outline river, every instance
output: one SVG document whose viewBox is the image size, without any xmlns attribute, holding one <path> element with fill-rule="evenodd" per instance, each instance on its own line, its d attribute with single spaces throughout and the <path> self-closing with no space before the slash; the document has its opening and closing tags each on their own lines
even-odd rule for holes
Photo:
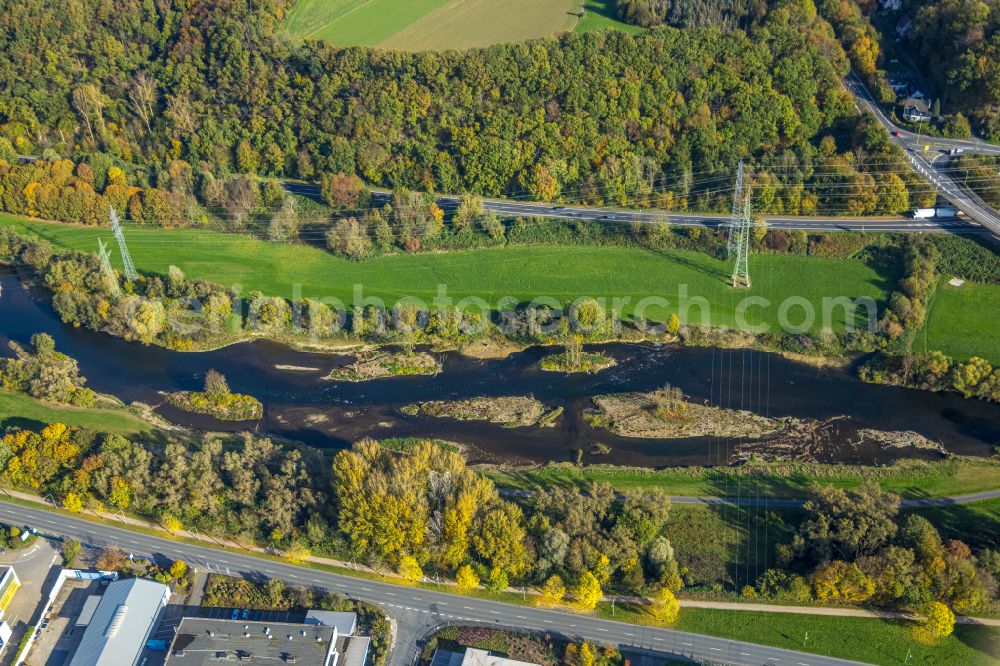
<svg viewBox="0 0 1000 666">
<path fill-rule="evenodd" d="M 693 400 L 734 408 L 745 408 L 765 415 L 820 419 L 850 415 L 829 425 L 829 441 L 819 458 L 825 462 L 884 463 L 898 457 L 936 457 L 936 452 L 913 449 L 889 449 L 857 444 L 857 429 L 911 430 L 943 444 L 953 454 L 988 456 L 1000 441 L 1000 406 L 958 396 L 861 383 L 852 369 L 821 369 L 763 352 L 635 344 L 607 344 L 594 347 L 618 360 L 618 366 L 594 375 L 567 375 L 539 371 L 538 359 L 552 350 L 534 347 L 500 360 L 473 360 L 454 353 L 441 354 L 444 372 L 432 377 L 403 377 L 356 383 L 324 381 L 331 368 L 350 363 L 348 356 L 297 351 L 272 342 L 256 341 L 206 353 L 183 353 L 135 343 L 63 324 L 45 300 L 33 297 L 10 270 L 0 271 L 0 344 L 5 354 L 9 339 L 26 344 L 33 333 L 43 331 L 52 335 L 59 350 L 77 359 L 90 388 L 125 400 L 156 404 L 161 415 L 181 425 L 220 431 L 256 430 L 302 441 L 317 447 L 343 447 L 363 437 L 434 437 L 465 444 L 472 461 L 522 463 L 574 459 L 578 448 L 588 452 L 596 441 L 612 447 L 609 454 L 585 457 L 585 461 L 653 467 L 724 463 L 738 442 L 713 438 L 666 440 L 624 438 L 591 426 L 581 417 L 594 394 L 653 390 L 671 383 Z M 566 410 L 554 427 L 505 428 L 495 424 L 403 415 L 398 408 L 417 401 L 481 396 L 532 395 L 550 408 L 561 406 Z M 199 390 L 206 370 L 213 368 L 225 374 L 232 390 L 253 395 L 265 404 L 265 418 L 258 423 L 223 423 L 177 410 L 164 403 L 161 391 Z"/>
</svg>

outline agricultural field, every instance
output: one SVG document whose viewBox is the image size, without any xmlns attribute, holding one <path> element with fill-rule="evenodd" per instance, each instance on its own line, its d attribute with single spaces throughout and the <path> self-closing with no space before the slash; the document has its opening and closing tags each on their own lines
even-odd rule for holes
<svg viewBox="0 0 1000 666">
<path fill-rule="evenodd" d="M 643 312 L 648 320 L 661 321 L 678 309 L 682 318 L 719 326 L 733 326 L 741 298 L 759 295 L 772 304 L 747 308 L 747 322 L 778 329 L 778 304 L 793 297 L 811 304 L 817 314 L 810 330 L 817 331 L 822 327 L 823 298 L 866 297 L 882 304 L 897 276 L 883 274 L 863 262 L 784 255 L 753 255 L 750 272 L 758 277 L 752 290 L 735 292 L 728 284 L 728 264 L 696 251 L 656 251 L 625 247 L 565 246 L 519 246 L 439 253 L 384 256 L 357 263 L 307 245 L 270 243 L 244 236 L 202 230 L 129 227 L 126 232 L 133 260 L 140 271 L 165 274 L 171 264 L 180 267 L 187 276 L 209 280 L 230 287 L 238 284 L 244 294 L 257 289 L 265 294 L 286 297 L 337 297 L 350 306 L 358 288 L 364 297 L 380 297 L 390 307 L 403 297 L 417 297 L 430 305 L 442 284 L 455 301 L 468 296 L 484 299 L 492 308 L 505 296 L 524 302 L 543 296 L 564 303 L 582 297 L 604 298 L 610 307 L 615 298 L 630 299 L 620 307 L 624 315 L 632 315 L 638 302 L 647 297 L 667 298 L 667 306 L 654 304 Z M 108 229 L 35 221 L 3 214 L 0 222 L 45 238 L 60 247 L 95 252 L 98 238 L 111 239 Z M 828 308 L 833 329 L 844 329 L 846 316 L 844 307 Z M 801 306 L 790 309 L 788 319 L 797 326 L 803 322 Z M 679 304 L 683 290 L 690 305 L 687 318 Z"/>
<path fill-rule="evenodd" d="M 408 51 L 462 49 L 542 37 L 574 29 L 579 19 L 580 0 L 507 0 L 503 3 L 492 0 L 298 0 L 283 23 L 283 31 L 294 38 L 323 40 L 335 46 L 352 46 L 359 45 Z"/>
<path fill-rule="evenodd" d="M 954 287 L 942 281 L 932 300 L 925 326 L 914 341 L 914 351 L 938 350 L 956 359 L 965 360 L 974 355 L 990 360 L 994 364 L 1000 364 L 1000 335 L 995 334 L 1000 328 L 1000 285 L 996 285 L 967 282 L 960 287 Z"/>
</svg>

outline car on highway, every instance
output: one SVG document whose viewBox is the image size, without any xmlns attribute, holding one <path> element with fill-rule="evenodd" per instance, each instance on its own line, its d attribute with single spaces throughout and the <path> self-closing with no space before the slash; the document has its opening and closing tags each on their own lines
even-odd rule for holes
<svg viewBox="0 0 1000 666">
<path fill-rule="evenodd" d="M 561 211 L 565 210 L 565 206 L 556 206 L 551 209 L 551 210 L 556 211 Z"/>
<path fill-rule="evenodd" d="M 892 134 L 892 136 L 896 137 L 900 137 L 901 135 L 899 131 L 893 131 Z"/>
</svg>

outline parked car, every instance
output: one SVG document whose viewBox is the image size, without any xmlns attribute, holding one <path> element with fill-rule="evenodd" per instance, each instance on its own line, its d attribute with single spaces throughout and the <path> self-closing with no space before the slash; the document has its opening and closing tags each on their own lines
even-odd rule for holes
<svg viewBox="0 0 1000 666">
<path fill-rule="evenodd" d="M 231 614 L 231 620 L 237 620 L 239 617 L 239 610 L 234 608 Z"/>
<path fill-rule="evenodd" d="M 249 611 L 248 609 L 244 609 L 241 615 L 241 619 L 246 620 L 249 618 Z"/>
</svg>

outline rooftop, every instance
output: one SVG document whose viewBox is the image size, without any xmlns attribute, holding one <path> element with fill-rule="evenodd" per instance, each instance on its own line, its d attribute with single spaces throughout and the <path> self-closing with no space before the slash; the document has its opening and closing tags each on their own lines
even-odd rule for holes
<svg viewBox="0 0 1000 666">
<path fill-rule="evenodd" d="M 248 659 L 252 662 L 277 663 L 292 663 L 302 666 L 326 666 L 334 648 L 333 641 L 337 629 L 328 626 L 285 623 L 261 622 L 185 617 L 179 625 L 165 663 L 171 666 L 197 666 L 228 661 L 237 662 Z"/>
<path fill-rule="evenodd" d="M 133 578 L 111 582 L 97 604 L 69 666 L 123 665 L 134 664 L 143 650 L 148 636 L 159 619 L 170 593 L 166 585 L 145 579 Z"/>
<path fill-rule="evenodd" d="M 438 649 L 432 659 L 431 666 L 538 666 L 529 662 L 523 662 L 492 654 L 485 650 L 468 647 L 464 653 Z"/>
<path fill-rule="evenodd" d="M 336 628 L 339 636 L 349 636 L 354 634 L 357 622 L 357 614 L 353 612 L 341 612 L 313 609 L 307 611 L 305 620 L 305 624 L 310 625 L 319 625 Z"/>
</svg>

